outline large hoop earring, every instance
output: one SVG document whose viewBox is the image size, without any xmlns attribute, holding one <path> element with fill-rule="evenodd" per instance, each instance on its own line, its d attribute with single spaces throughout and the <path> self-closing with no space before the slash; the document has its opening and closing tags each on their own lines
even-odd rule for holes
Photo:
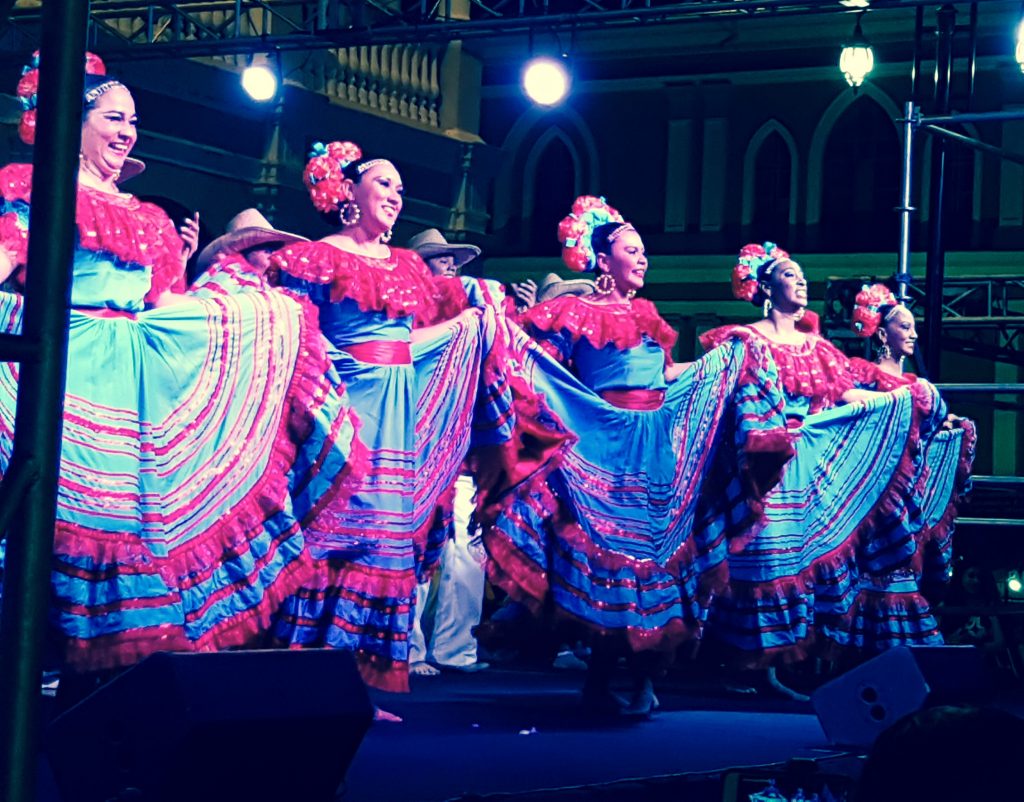
<svg viewBox="0 0 1024 802">
<path fill-rule="evenodd" d="M 770 299 L 766 298 L 762 305 L 763 315 L 764 319 L 768 317 L 773 307 Z"/>
<path fill-rule="evenodd" d="M 612 276 L 607 273 L 601 273 L 595 281 L 595 289 L 597 295 L 610 295 L 615 288 L 615 282 Z"/>
<path fill-rule="evenodd" d="M 875 362 L 880 362 L 884 360 L 892 359 L 892 352 L 890 347 L 887 343 L 883 343 L 879 349 L 878 356 Z"/>
<path fill-rule="evenodd" d="M 386 244 L 390 242 L 393 236 L 393 228 L 389 228 L 381 234 L 379 239 L 381 243 Z"/>
<path fill-rule="evenodd" d="M 343 226 L 350 227 L 357 224 L 361 216 L 361 210 L 355 202 L 348 200 L 344 200 L 339 206 L 339 219 Z"/>
</svg>

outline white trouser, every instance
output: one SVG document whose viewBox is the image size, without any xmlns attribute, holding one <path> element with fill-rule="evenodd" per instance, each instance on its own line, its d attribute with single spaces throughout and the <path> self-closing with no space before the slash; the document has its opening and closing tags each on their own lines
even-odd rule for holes
<svg viewBox="0 0 1024 802">
<path fill-rule="evenodd" d="M 472 477 L 461 474 L 456 481 L 454 504 L 454 538 L 446 543 L 441 556 L 439 575 L 435 583 L 423 583 L 417 589 L 416 607 L 413 628 L 410 637 L 410 664 L 425 660 L 442 665 L 465 666 L 476 662 L 477 643 L 470 631 L 480 622 L 485 582 L 484 553 L 477 532 L 469 532 L 476 490 Z M 433 612 L 433 624 L 429 647 L 425 649 L 425 640 L 420 618 L 425 615 L 430 620 Z"/>
</svg>

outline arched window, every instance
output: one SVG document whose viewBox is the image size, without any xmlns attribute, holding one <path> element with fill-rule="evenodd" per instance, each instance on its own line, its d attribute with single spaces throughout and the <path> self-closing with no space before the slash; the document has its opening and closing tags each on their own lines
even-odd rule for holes
<svg viewBox="0 0 1024 802">
<path fill-rule="evenodd" d="M 831 131 L 825 150 L 822 168 L 822 204 L 820 249 L 827 251 L 895 251 L 898 246 L 898 218 L 894 208 L 898 205 L 901 167 L 901 150 L 898 136 L 892 121 L 878 103 L 867 97 L 860 97 L 845 110 Z"/>
<path fill-rule="evenodd" d="M 527 201 L 528 218 L 525 231 L 529 244 L 529 253 L 537 255 L 551 255 L 558 252 L 557 227 L 560 220 L 569 213 L 577 190 L 576 158 L 562 136 L 552 136 L 547 141 L 533 165 L 532 195 Z"/>
<path fill-rule="evenodd" d="M 760 241 L 770 238 L 782 242 L 788 241 L 788 230 L 792 198 L 792 159 L 790 151 L 784 139 L 777 131 L 773 131 L 765 139 L 758 150 L 754 165 L 753 206 L 751 222 L 753 239 Z"/>
</svg>

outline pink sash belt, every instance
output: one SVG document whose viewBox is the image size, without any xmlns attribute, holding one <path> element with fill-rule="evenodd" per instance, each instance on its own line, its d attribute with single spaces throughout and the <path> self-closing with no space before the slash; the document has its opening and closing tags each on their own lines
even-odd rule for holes
<svg viewBox="0 0 1024 802">
<path fill-rule="evenodd" d="M 89 307 L 74 307 L 74 310 L 89 317 L 100 318 L 122 318 L 132 320 L 138 319 L 136 313 L 126 310 L 115 309 L 102 307 L 95 308 Z"/>
<path fill-rule="evenodd" d="M 361 362 L 382 365 L 406 365 L 412 363 L 410 343 L 404 341 L 390 340 L 376 340 L 343 346 L 339 348 Z"/>
<path fill-rule="evenodd" d="M 666 391 L 661 390 L 631 389 L 633 390 L 605 390 L 600 393 L 601 397 L 606 401 L 616 407 L 624 409 L 643 411 L 649 411 L 658 409 L 662 406 Z"/>
</svg>

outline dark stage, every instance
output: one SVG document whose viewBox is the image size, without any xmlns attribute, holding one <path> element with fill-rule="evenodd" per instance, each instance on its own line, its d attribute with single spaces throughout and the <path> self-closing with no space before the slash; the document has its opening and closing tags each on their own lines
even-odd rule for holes
<svg viewBox="0 0 1024 802">
<path fill-rule="evenodd" d="M 375 694 L 377 704 L 404 717 L 403 724 L 374 723 L 358 750 L 339 799 L 358 802 L 410 802 L 482 797 L 539 799 L 721 799 L 721 780 L 696 778 L 688 794 L 681 779 L 667 776 L 714 772 L 728 767 L 770 764 L 797 758 L 820 760 L 842 754 L 829 746 L 810 705 L 770 696 L 732 696 L 716 681 L 686 681 L 674 675 L 658 686 L 661 708 L 650 721 L 619 722 L 585 716 L 577 706 L 582 673 L 494 669 L 472 675 L 446 673 L 438 677 L 413 677 L 413 692 L 408 695 Z M 551 795 L 524 792 L 615 783 L 607 788 Z"/>
</svg>

